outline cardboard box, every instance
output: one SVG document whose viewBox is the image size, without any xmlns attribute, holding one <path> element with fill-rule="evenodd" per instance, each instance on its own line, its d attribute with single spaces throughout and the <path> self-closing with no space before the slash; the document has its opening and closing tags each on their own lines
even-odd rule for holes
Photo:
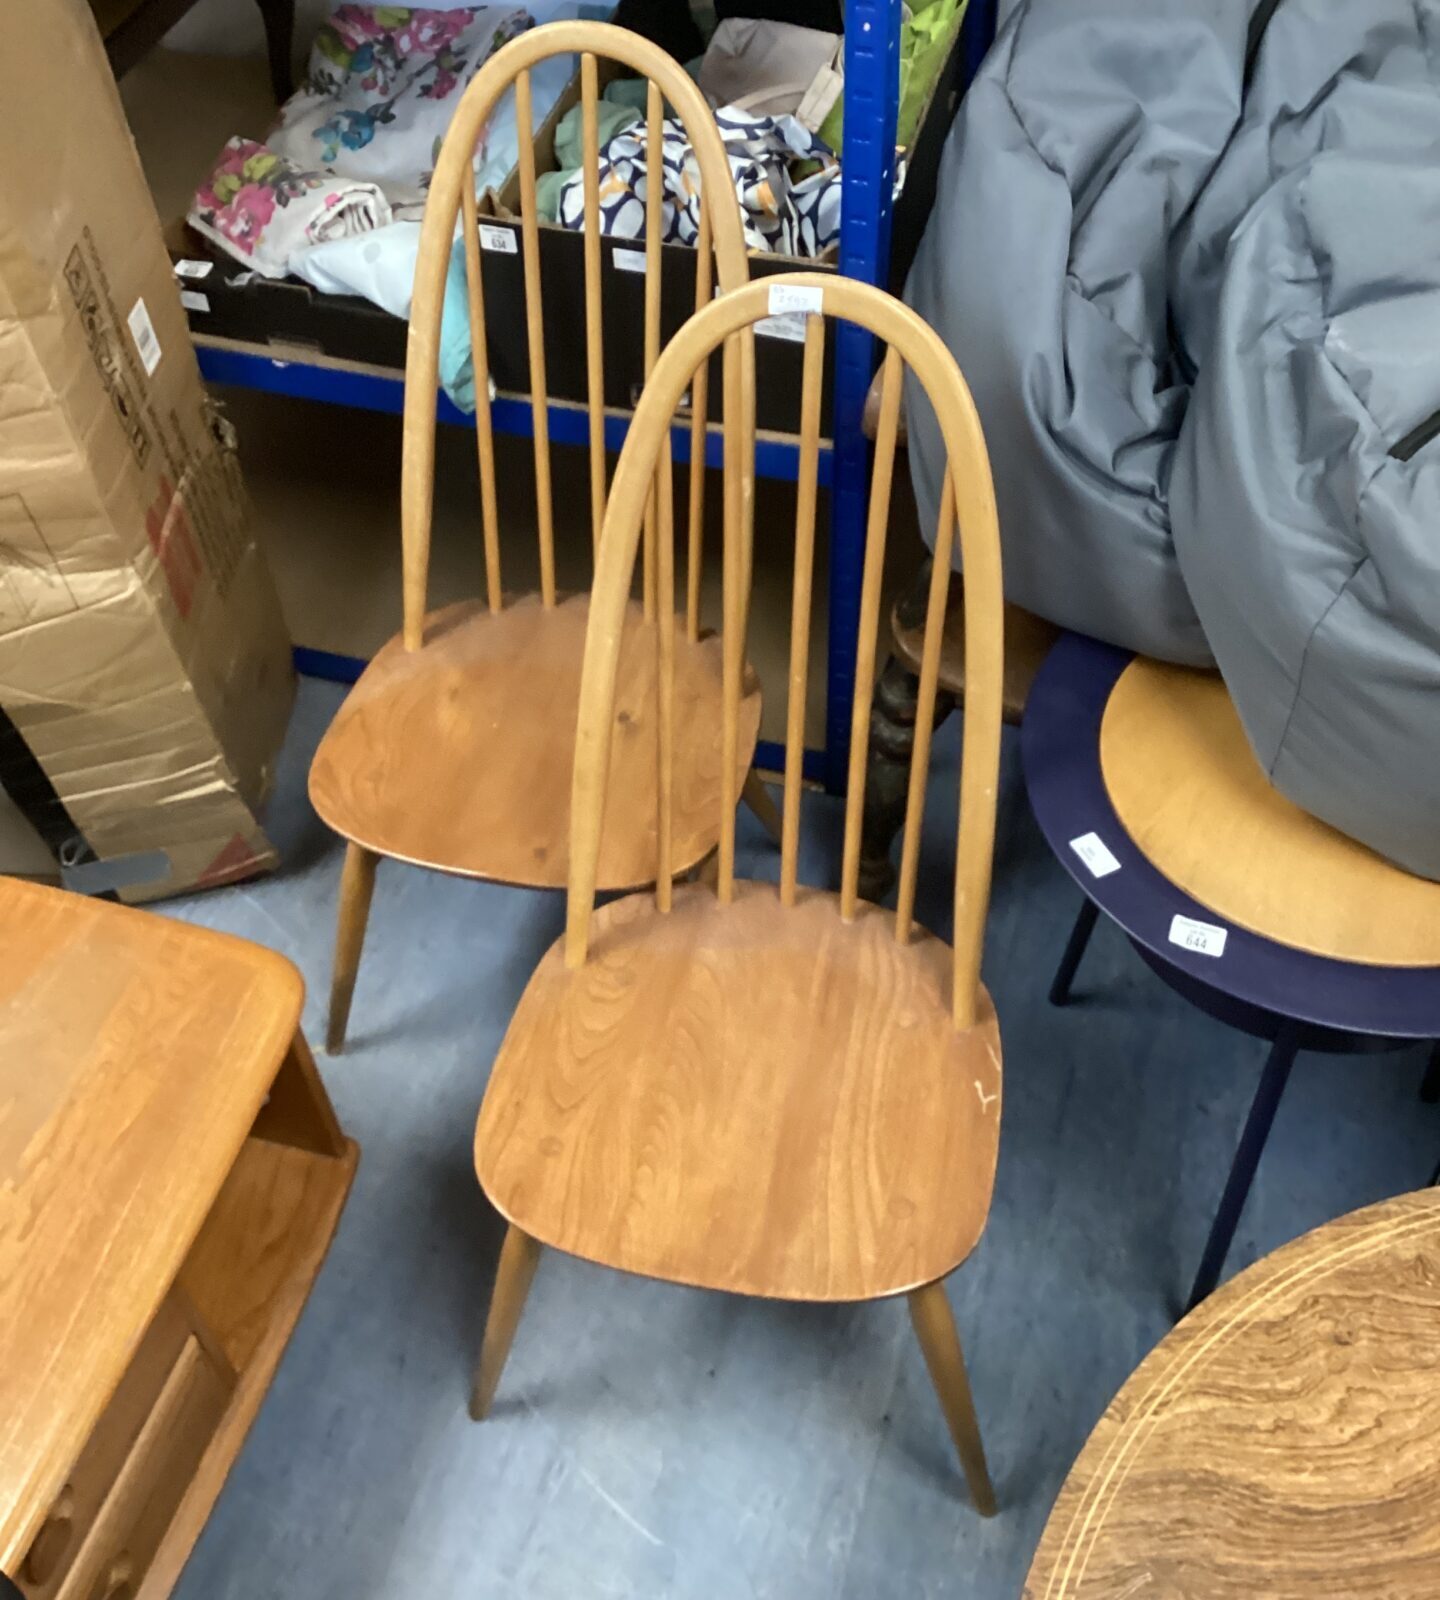
<svg viewBox="0 0 1440 1600">
<path fill-rule="evenodd" d="M 290 649 L 269 573 L 253 538 L 230 430 L 204 393 L 161 230 L 91 13 L 83 0 L 48 0 L 5 26 L 0 55 L 0 102 L 7 110 L 0 151 L 0 787 L 78 884 L 139 900 L 247 876 L 276 863 L 255 815 L 268 789 L 294 694 Z"/>
</svg>

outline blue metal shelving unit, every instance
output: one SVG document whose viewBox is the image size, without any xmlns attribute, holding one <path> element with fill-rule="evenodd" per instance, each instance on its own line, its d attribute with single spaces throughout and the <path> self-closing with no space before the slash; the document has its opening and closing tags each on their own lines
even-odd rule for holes
<svg viewBox="0 0 1440 1600">
<path fill-rule="evenodd" d="M 836 332 L 833 447 L 821 453 L 820 476 L 832 490 L 826 731 L 825 750 L 806 753 L 806 774 L 836 793 L 844 789 L 848 763 L 865 533 L 869 447 L 861 428 L 864 401 L 874 370 L 873 339 L 844 323 Z M 897 0 L 846 0 L 845 95 L 842 219 L 839 265 L 845 275 L 884 286 L 889 275 L 901 14 Z M 287 359 L 201 340 L 198 351 L 202 373 L 210 382 L 396 414 L 403 409 L 403 378 L 292 356 Z M 966 86 L 994 36 L 998 0 L 970 0 L 961 36 Z M 789 442 L 763 439 L 757 442 L 756 470 L 761 477 L 794 481 L 798 468 L 798 450 Z M 300 648 L 295 657 L 299 671 L 351 682 L 363 664 L 351 658 Z M 554 443 L 583 445 L 589 440 L 584 407 L 552 405 L 549 434 Z M 502 396 L 492 406 L 492 426 L 499 432 L 528 436 L 533 430 L 529 402 Z M 473 427 L 473 420 L 441 394 L 436 412 L 440 421 Z M 618 451 L 628 428 L 625 417 L 607 420 L 607 446 Z M 762 743 L 756 754 L 762 765 L 778 766 L 784 757 L 780 747 Z M 674 431 L 676 460 L 689 461 L 688 428 Z M 707 445 L 707 465 L 721 466 L 721 441 L 715 434 Z"/>
</svg>

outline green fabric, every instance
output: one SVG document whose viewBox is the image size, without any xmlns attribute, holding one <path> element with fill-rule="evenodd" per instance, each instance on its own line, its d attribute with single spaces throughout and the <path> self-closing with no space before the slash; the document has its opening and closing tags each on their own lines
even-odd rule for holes
<svg viewBox="0 0 1440 1600">
<path fill-rule="evenodd" d="M 556 169 L 537 176 L 536 197 L 538 220 L 551 223 L 557 222 L 561 191 L 564 185 L 583 166 L 583 107 L 577 103 L 557 123 L 554 148 Z M 610 140 L 644 118 L 650 81 L 643 77 L 614 79 L 606 85 L 597 104 L 598 145 L 602 155 Z M 692 80 L 697 78 L 701 61 L 698 57 L 684 66 Z M 674 116 L 673 107 L 666 101 L 664 115 Z"/>
<path fill-rule="evenodd" d="M 649 80 L 643 77 L 631 77 L 612 80 L 603 91 L 603 99 L 614 104 L 631 106 L 638 117 L 646 113 Z M 693 81 L 697 79 L 703 57 L 697 57 L 684 64 L 686 73 Z M 664 107 L 664 114 L 668 117 L 674 117 L 674 110 L 667 100 Z"/>
<path fill-rule="evenodd" d="M 583 165 L 583 107 L 577 104 L 567 112 L 557 125 L 554 145 L 556 169 L 538 175 L 536 187 L 536 204 L 539 221 L 557 222 L 561 188 Z M 610 99 L 609 88 L 597 103 L 596 116 L 599 149 L 602 153 L 613 137 L 640 120 L 640 113 L 629 105 Z M 645 88 L 647 80 L 636 80 Z"/>
<path fill-rule="evenodd" d="M 918 131 L 921 118 L 965 13 L 968 0 L 931 0 L 902 24 L 900 50 L 900 78 L 896 141 L 898 147 L 909 148 Z M 818 130 L 819 137 L 838 154 L 843 146 L 843 94 Z"/>
</svg>

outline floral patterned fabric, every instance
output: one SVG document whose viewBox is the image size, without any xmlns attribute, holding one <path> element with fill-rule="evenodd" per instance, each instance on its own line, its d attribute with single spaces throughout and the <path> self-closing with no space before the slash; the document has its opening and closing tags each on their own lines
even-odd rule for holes
<svg viewBox="0 0 1440 1600">
<path fill-rule="evenodd" d="M 368 179 L 382 188 L 397 217 L 419 216 L 438 152 L 463 89 L 496 50 L 534 25 L 530 13 L 520 8 L 468 6 L 451 9 L 347 3 L 338 5 L 314 41 L 306 84 L 282 109 L 280 126 L 269 137 L 270 148 L 303 169 L 324 168 L 344 176 Z M 484 156 L 483 138 L 477 155 Z"/>
<path fill-rule="evenodd" d="M 838 240 L 840 225 L 840 165 L 833 151 L 792 116 L 766 116 L 723 107 L 715 115 L 728 154 L 748 247 L 797 256 L 819 256 Z M 616 135 L 601 153 L 599 175 L 601 232 L 637 239 L 644 234 L 648 182 L 645 129 L 642 124 Z M 662 131 L 663 193 L 662 241 L 693 244 L 698 235 L 700 180 L 697 162 L 679 121 L 666 120 Z M 562 186 L 558 221 L 567 228 L 584 230 L 584 174 L 576 173 Z"/>
<path fill-rule="evenodd" d="M 332 173 L 302 170 L 264 145 L 241 138 L 229 139 L 214 170 L 197 192 L 187 218 L 191 225 L 238 259 L 268 277 L 284 277 L 290 257 L 295 251 L 384 226 L 392 217 L 387 199 L 374 184 L 339 177 Z"/>
</svg>

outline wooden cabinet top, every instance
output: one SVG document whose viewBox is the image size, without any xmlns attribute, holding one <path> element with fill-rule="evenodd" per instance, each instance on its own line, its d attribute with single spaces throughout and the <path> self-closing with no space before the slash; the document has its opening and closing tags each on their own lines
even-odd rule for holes
<svg viewBox="0 0 1440 1600">
<path fill-rule="evenodd" d="M 0 877 L 0 1452 L 0 1562 L 7 1561 L 44 1515 L 46 1499 L 78 1453 L 187 1253 L 249 1131 L 297 1027 L 304 990 L 299 974 L 286 959 L 254 945 L 148 913 Z"/>
</svg>

